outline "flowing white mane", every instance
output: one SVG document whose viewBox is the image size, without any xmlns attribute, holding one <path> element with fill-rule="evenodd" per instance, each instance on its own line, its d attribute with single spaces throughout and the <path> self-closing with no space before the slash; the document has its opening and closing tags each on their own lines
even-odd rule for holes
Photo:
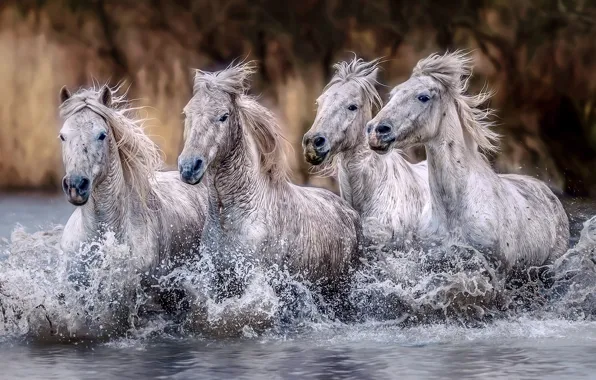
<svg viewBox="0 0 596 380">
<path fill-rule="evenodd" d="M 263 106 L 253 97 L 247 94 L 250 76 L 256 72 L 256 65 L 254 61 L 245 63 L 233 64 L 220 71 L 211 73 L 197 70 L 194 85 L 194 91 L 198 91 L 201 85 L 206 85 L 207 89 L 211 87 L 219 89 L 236 97 L 236 103 L 240 117 L 240 121 L 245 132 L 249 133 L 256 145 L 261 158 L 262 171 L 268 174 L 274 181 L 285 180 L 289 178 L 287 162 L 284 146 L 285 140 L 278 122 L 273 113 Z"/>
<path fill-rule="evenodd" d="M 334 85 L 338 83 L 354 82 L 362 89 L 366 100 L 372 107 L 382 107 L 382 100 L 376 88 L 377 80 L 370 76 L 379 68 L 380 58 L 367 62 L 360 58 L 355 57 L 351 62 L 344 61 L 334 64 L 335 74 L 326 86 L 323 91 L 324 92 Z"/>
<path fill-rule="evenodd" d="M 476 95 L 466 95 L 472 70 L 472 59 L 469 54 L 461 51 L 456 51 L 451 53 L 447 52 L 443 55 L 433 54 L 426 58 L 419 61 L 413 70 L 412 77 L 421 76 L 429 76 L 443 86 L 453 98 L 457 107 L 462 125 L 476 143 L 482 152 L 491 153 L 498 151 L 499 135 L 491 129 L 495 125 L 490 119 L 493 113 L 490 108 L 479 108 L 490 99 L 493 93 L 482 91 Z"/>
</svg>

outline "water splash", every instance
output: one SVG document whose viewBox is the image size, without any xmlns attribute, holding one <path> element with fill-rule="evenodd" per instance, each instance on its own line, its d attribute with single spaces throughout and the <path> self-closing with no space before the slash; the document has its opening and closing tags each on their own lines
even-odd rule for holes
<svg viewBox="0 0 596 380">
<path fill-rule="evenodd" d="M 64 341 L 79 339 L 108 339 L 119 337 L 141 340 L 158 334 L 193 335 L 216 337 L 242 336 L 247 337 L 270 333 L 283 335 L 293 331 L 318 330 L 323 327 L 343 328 L 381 323 L 411 327 L 437 324 L 474 325 L 515 318 L 553 319 L 593 319 L 596 313 L 596 217 L 585 222 L 578 244 L 552 266 L 556 283 L 550 288 L 532 282 L 513 288 L 502 279 L 498 263 L 488 260 L 486 255 L 469 247 L 455 245 L 428 250 L 415 249 L 386 251 L 374 250 L 355 272 L 348 298 L 354 310 L 351 322 L 337 319 L 318 288 L 281 268 L 262 268 L 236 253 L 224 287 L 230 289 L 239 281 L 243 284 L 237 294 L 221 297 L 221 273 L 215 269 L 214 254 L 205 253 L 198 259 L 178 268 L 148 285 L 148 273 L 140 273 L 134 266 L 129 247 L 118 243 L 113 234 L 108 234 L 101 240 L 82 247 L 78 252 L 67 254 L 59 249 L 62 226 L 30 234 L 21 227 L 16 228 L 0 251 L 0 294 L 0 340 L 29 337 L 39 340 Z M 168 301 L 174 304 L 170 309 L 164 309 L 158 294 L 179 294 Z"/>
<path fill-rule="evenodd" d="M 4 336 L 32 336 L 42 340 L 101 339 L 123 334 L 137 324 L 140 308 L 148 298 L 139 285 L 141 276 L 131 264 L 129 247 L 118 244 L 113 234 L 108 233 L 103 240 L 84 246 L 76 253 L 68 255 L 59 249 L 62 227 L 58 226 L 50 230 L 29 234 L 21 227 L 17 227 L 12 234 L 10 243 L 5 252 L 7 258 L 0 262 L 0 330 Z"/>
<path fill-rule="evenodd" d="M 584 222 L 578 243 L 564 255 L 555 262 L 555 285 L 553 290 L 558 302 L 549 306 L 551 310 L 562 317 L 570 319 L 594 319 L 596 315 L 596 216 Z"/>
<path fill-rule="evenodd" d="M 384 255 L 373 261 L 366 261 L 363 268 L 356 273 L 355 286 L 352 293 L 353 301 L 358 306 L 360 314 L 368 319 L 383 320 L 392 319 L 407 323 L 421 323 L 438 322 L 451 320 L 467 322 L 486 318 L 489 313 L 502 309 L 505 291 L 503 282 L 497 281 L 496 264 L 488 262 L 483 254 L 469 247 L 455 246 L 437 247 L 433 250 L 411 249 L 407 251 L 396 251 Z"/>
<path fill-rule="evenodd" d="M 170 274 L 160 279 L 161 289 L 175 288 L 180 289 L 187 295 L 182 302 L 186 305 L 179 305 L 177 309 L 188 309 L 181 322 L 181 331 L 213 337 L 232 336 L 253 336 L 272 329 L 287 328 L 294 323 L 319 322 L 326 318 L 319 310 L 320 296 L 312 285 L 302 280 L 297 276 L 293 276 L 286 270 L 274 266 L 266 269 L 256 265 L 241 252 L 235 252 L 230 257 L 233 264 L 224 270 L 218 270 L 215 264 L 218 253 L 205 250 L 199 259 L 175 270 Z"/>
</svg>

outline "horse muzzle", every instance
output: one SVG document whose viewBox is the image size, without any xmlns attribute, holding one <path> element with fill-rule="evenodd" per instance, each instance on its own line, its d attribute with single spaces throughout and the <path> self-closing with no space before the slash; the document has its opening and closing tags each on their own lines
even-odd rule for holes
<svg viewBox="0 0 596 380">
<path fill-rule="evenodd" d="M 329 155 L 329 150 L 328 150 L 324 152 L 318 152 L 314 150 L 310 149 L 305 149 L 304 152 L 304 157 L 307 162 L 313 165 L 319 165 L 323 163 L 327 158 Z"/>
<path fill-rule="evenodd" d="M 323 136 L 318 134 L 310 138 L 307 134 L 303 139 L 304 153 L 305 160 L 309 163 L 313 165 L 319 165 L 325 161 L 328 157 L 331 149 L 329 141 Z"/>
<path fill-rule="evenodd" d="M 87 203 L 90 194 L 91 186 L 91 181 L 87 177 L 78 175 L 66 175 L 62 181 L 62 187 L 68 201 L 72 204 L 76 206 L 81 206 Z"/>
<path fill-rule="evenodd" d="M 182 181 L 188 184 L 195 185 L 199 183 L 203 177 L 206 170 L 206 165 L 205 160 L 201 157 L 195 156 L 197 157 L 180 157 L 178 162 L 180 177 Z"/>
<path fill-rule="evenodd" d="M 396 141 L 396 135 L 393 127 L 389 123 L 381 122 L 375 125 L 369 125 L 367 129 L 367 138 L 370 149 L 380 154 L 384 154 L 388 152 Z"/>
</svg>

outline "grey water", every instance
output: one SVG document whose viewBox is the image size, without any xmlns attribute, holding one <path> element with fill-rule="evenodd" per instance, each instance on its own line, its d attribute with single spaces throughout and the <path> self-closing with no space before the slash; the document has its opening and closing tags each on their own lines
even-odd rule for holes
<svg viewBox="0 0 596 380">
<path fill-rule="evenodd" d="M 335 323 L 317 323 L 287 332 L 271 331 L 258 335 L 222 339 L 176 336 L 166 334 L 118 338 L 105 342 L 45 343 L 25 338 L 0 339 L 0 379 L 319 379 L 587 379 L 596 377 L 596 323 L 588 319 L 566 319 L 554 316 L 537 317 L 533 315 L 519 315 L 496 320 L 481 326 L 469 327 L 462 323 L 439 323 L 405 327 L 393 322 L 367 322 L 351 325 Z M 64 224 L 73 209 L 62 197 L 31 195 L 0 195 L 0 238 L 8 243 L 17 224 L 21 224 L 30 233 L 51 228 L 53 224 Z M 577 237 L 583 221 L 596 213 L 592 203 L 575 201 L 565 204 L 572 215 L 573 235 Z M 32 247 L 30 254 L 35 256 L 36 250 Z"/>
</svg>

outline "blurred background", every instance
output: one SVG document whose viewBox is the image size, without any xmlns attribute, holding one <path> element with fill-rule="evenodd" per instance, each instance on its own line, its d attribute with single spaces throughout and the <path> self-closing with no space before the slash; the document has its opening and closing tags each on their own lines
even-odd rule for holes
<svg viewBox="0 0 596 380">
<path fill-rule="evenodd" d="M 91 84 L 92 78 L 113 84 L 124 79 L 130 86 L 130 96 L 146 107 L 149 118 L 148 131 L 165 153 L 168 164 L 173 165 L 182 146 L 181 110 L 190 97 L 192 67 L 215 71 L 228 65 L 232 59 L 247 57 L 258 60 L 261 69 L 254 83 L 254 93 L 278 115 L 295 150 L 290 154 L 294 182 L 336 188 L 332 180 L 313 177 L 302 157 L 301 138 L 315 117 L 315 100 L 332 74 L 332 64 L 355 53 L 366 60 L 385 56 L 380 82 L 392 87 L 406 79 L 417 61 L 431 53 L 459 48 L 474 49 L 475 71 L 472 92 L 485 85 L 497 92 L 490 105 L 498 110 L 498 130 L 503 136 L 501 152 L 492 158 L 496 171 L 523 173 L 543 179 L 562 194 L 587 197 L 596 196 L 596 49 L 596 2 L 592 0 L 416 0 L 305 0 L 284 2 L 277 0 L 0 0 L 0 190 L 37 190 L 58 191 L 62 170 L 59 141 L 58 92 L 63 84 L 72 89 Z"/>
</svg>

